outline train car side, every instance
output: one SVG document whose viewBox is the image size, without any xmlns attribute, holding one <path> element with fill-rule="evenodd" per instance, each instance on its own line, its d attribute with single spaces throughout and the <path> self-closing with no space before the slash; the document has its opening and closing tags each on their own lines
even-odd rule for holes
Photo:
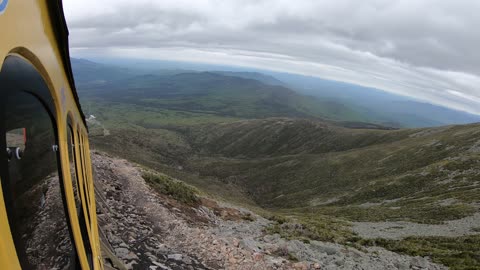
<svg viewBox="0 0 480 270">
<path fill-rule="evenodd" d="M 10 147 L 11 141 L 16 135 L 12 130 L 23 128 L 24 148 L 35 149 L 28 144 L 35 142 L 35 136 L 47 136 L 45 132 L 40 134 L 38 124 L 21 118 L 22 112 L 18 107 L 25 106 L 27 111 L 30 103 L 22 102 L 22 97 L 38 101 L 38 106 L 42 106 L 52 121 L 52 150 L 55 154 L 64 210 L 70 237 L 73 245 L 74 263 L 83 269 L 102 269 L 94 196 L 93 181 L 88 143 L 88 131 L 75 89 L 69 60 L 67 32 L 60 1 L 14 1 L 2 0 L 0 4 L 0 74 L 1 125 L 0 123 L 1 144 L 9 153 L 0 161 L 1 165 L 0 182 L 0 239 L 0 269 L 18 269 L 22 267 L 21 249 L 12 232 L 12 215 L 19 215 L 10 208 L 17 203 L 11 191 L 16 189 L 12 169 L 11 152 L 16 150 L 23 151 L 18 147 Z M 23 125 L 33 125 L 27 129 Z"/>
</svg>

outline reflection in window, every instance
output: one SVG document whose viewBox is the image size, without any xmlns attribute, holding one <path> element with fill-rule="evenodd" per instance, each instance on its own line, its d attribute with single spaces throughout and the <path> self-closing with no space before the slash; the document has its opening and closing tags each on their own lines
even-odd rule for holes
<svg viewBox="0 0 480 270">
<path fill-rule="evenodd" d="M 19 160 L 23 157 L 23 153 L 25 149 L 26 139 L 26 128 L 19 128 L 12 130 L 8 131 L 6 135 L 7 145 L 7 156 L 9 162 L 11 159 L 15 159 Z"/>
<path fill-rule="evenodd" d="M 55 130 L 50 116 L 45 108 L 35 96 L 21 91 L 9 98 L 5 110 L 8 168 L 7 191 L 9 195 L 7 204 L 10 226 L 21 265 L 23 269 L 65 269 L 71 267 L 72 261 L 72 245 L 67 224 L 67 217 L 63 204 L 63 195 L 58 174 L 55 141 Z"/>
</svg>

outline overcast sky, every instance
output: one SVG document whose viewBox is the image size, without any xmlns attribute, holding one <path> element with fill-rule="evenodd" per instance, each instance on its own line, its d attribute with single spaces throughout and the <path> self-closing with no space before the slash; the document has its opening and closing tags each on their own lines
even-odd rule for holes
<svg viewBox="0 0 480 270">
<path fill-rule="evenodd" d="M 311 75 L 369 86 L 419 98 L 458 109 L 480 114 L 480 15 L 480 1 L 474 0 L 311 0 L 149 0 L 63 0 L 64 8 L 70 32 L 71 54 L 78 57 L 101 56 L 143 58 L 186 61 L 246 66 Z"/>
</svg>

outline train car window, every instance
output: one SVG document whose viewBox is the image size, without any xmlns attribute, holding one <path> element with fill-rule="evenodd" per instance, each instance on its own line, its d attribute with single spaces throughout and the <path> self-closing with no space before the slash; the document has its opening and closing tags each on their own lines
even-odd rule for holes
<svg viewBox="0 0 480 270">
<path fill-rule="evenodd" d="M 82 143 L 83 147 L 82 147 L 84 163 L 85 165 L 85 177 L 86 181 L 84 182 L 86 191 L 88 195 L 88 200 L 87 202 L 90 207 L 91 205 L 91 201 L 90 194 L 91 196 L 90 189 L 91 179 L 89 171 L 89 167 L 87 154 L 88 152 L 86 148 L 86 145 L 84 137 L 82 135 Z"/>
<path fill-rule="evenodd" d="M 81 154 L 81 162 L 83 169 L 84 180 L 83 182 L 84 186 L 83 187 L 85 191 L 85 198 L 87 206 L 87 212 L 89 220 L 90 220 L 90 204 L 91 206 L 90 199 L 89 184 L 88 184 L 90 180 L 88 176 L 88 172 L 86 166 L 85 146 L 83 138 L 83 136 L 80 136 L 81 146 L 80 152 Z"/>
<path fill-rule="evenodd" d="M 84 153 L 83 148 L 84 146 L 81 134 L 78 131 L 78 133 L 79 149 L 78 147 L 79 153 L 80 161 L 79 163 L 81 167 L 82 175 L 83 176 L 82 187 L 84 191 L 85 199 L 86 203 L 86 207 L 87 213 L 85 213 L 85 214 L 89 221 L 90 216 L 89 215 L 89 200 L 88 195 L 89 197 L 88 191 L 85 187 L 88 180 L 86 174 L 84 158 Z"/>
<path fill-rule="evenodd" d="M 7 97 L 4 113 L 6 138 L 8 170 L 4 193 L 8 193 L 6 200 L 9 222 L 17 253 L 23 269 L 66 269 L 72 267 L 74 259 L 74 251 L 68 226 L 63 189 L 63 184 L 59 177 L 57 158 L 56 131 L 51 115 L 38 98 L 26 92 L 18 91 Z"/>
<path fill-rule="evenodd" d="M 88 235 L 86 220 L 82 210 L 81 198 L 80 193 L 81 183 L 79 179 L 78 169 L 76 159 L 76 148 L 74 143 L 75 141 L 73 137 L 74 133 L 70 123 L 67 128 L 68 132 L 69 159 L 72 177 L 72 181 L 76 183 L 74 183 L 76 205 L 81 233 L 83 242 L 85 247 L 85 250 L 91 269 L 93 265 L 92 262 L 93 255 L 92 257 L 92 252 L 90 242 Z"/>
<path fill-rule="evenodd" d="M 68 154 L 69 152 L 69 164 L 72 182 L 72 184 L 74 191 L 75 200 L 77 212 L 79 212 L 81 208 L 81 204 L 78 178 L 75 161 L 74 155 L 75 153 L 75 147 L 73 137 L 73 133 L 72 129 L 70 125 L 68 125 L 67 130 Z"/>
<path fill-rule="evenodd" d="M 77 136 L 78 134 L 78 139 L 79 145 L 78 149 L 80 160 L 79 164 L 80 164 L 83 177 L 83 179 L 81 189 L 82 187 L 84 192 L 85 198 L 85 207 L 86 211 L 84 214 L 86 226 L 88 226 L 91 232 L 92 226 L 91 227 L 90 209 L 90 205 L 89 192 L 87 186 L 88 179 L 86 173 L 85 161 L 84 156 L 84 148 L 83 137 L 79 131 L 78 130 Z M 89 262 L 90 266 L 94 265 L 93 264 L 93 257 L 92 252 L 91 245 L 87 245 L 87 255 Z"/>
</svg>

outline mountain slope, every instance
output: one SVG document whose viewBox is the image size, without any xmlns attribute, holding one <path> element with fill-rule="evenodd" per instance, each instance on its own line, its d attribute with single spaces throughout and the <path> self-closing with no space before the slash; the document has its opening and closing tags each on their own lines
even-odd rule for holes
<svg viewBox="0 0 480 270">
<path fill-rule="evenodd" d="M 409 97 L 399 95 L 372 88 L 342 82 L 323 79 L 309 76 L 281 73 L 268 73 L 284 82 L 289 87 L 301 93 L 314 96 L 318 98 L 326 98 L 353 108 L 363 108 L 358 110 L 375 122 L 386 124 L 392 126 L 417 127 L 438 126 L 452 124 L 464 124 L 476 122 L 480 122 L 480 116 L 448 108 L 443 106 L 435 105 Z"/>
<path fill-rule="evenodd" d="M 249 120 L 215 124 L 206 124 L 188 129 L 187 137 L 193 147 L 206 155 L 221 155 L 227 157 L 246 157 L 251 158 L 287 155 L 314 154 L 343 151 L 381 143 L 386 143 L 408 137 L 409 131 L 390 132 L 383 130 L 360 130 L 346 128 L 327 122 L 303 119 L 279 118 L 260 120 Z"/>
<path fill-rule="evenodd" d="M 203 175 L 209 175 L 224 179 L 237 179 L 237 183 L 244 185 L 259 204 L 268 207 L 310 207 L 331 200 L 332 207 L 324 211 L 341 211 L 343 206 L 358 205 L 386 200 L 393 200 L 391 204 L 403 207 L 409 205 L 419 211 L 437 209 L 436 213 L 430 216 L 412 213 L 405 215 L 416 220 L 440 220 L 444 218 L 455 218 L 457 214 L 464 215 L 470 213 L 474 209 L 468 204 L 476 202 L 480 195 L 479 189 L 473 188 L 480 184 L 475 178 L 480 172 L 476 167 L 480 161 L 478 146 L 480 142 L 479 125 L 456 126 L 433 129 L 419 129 L 392 131 L 352 130 L 334 127 L 321 128 L 317 125 L 305 125 L 305 123 L 296 123 L 295 128 L 290 129 L 291 124 L 300 120 L 288 120 L 271 119 L 216 125 L 208 128 L 213 133 L 200 130 L 188 137 L 193 141 L 194 148 L 199 150 L 199 157 L 191 161 L 192 166 Z M 442 207 L 435 202 L 448 198 L 456 198 L 457 204 Z M 393 218 L 401 213 L 401 209 L 391 211 L 385 208 L 387 217 Z M 365 210 L 357 213 L 345 213 L 357 219 L 364 219 Z M 415 205 L 414 201 L 423 199 L 429 197 L 427 204 Z M 368 211 L 374 211 L 376 207 L 371 207 Z M 378 215 L 378 220 L 386 217 Z M 448 180 L 453 177 L 459 181 Z"/>
<path fill-rule="evenodd" d="M 299 232 L 291 228 L 310 228 L 324 239 L 342 241 L 336 230 L 342 226 L 329 223 L 325 220 L 342 218 L 355 222 L 355 228 L 362 236 L 379 235 L 373 228 L 386 228 L 381 233 L 382 238 L 401 234 L 401 240 L 354 240 L 361 244 L 384 246 L 391 250 L 416 255 L 429 256 L 456 269 L 462 269 L 461 265 L 478 266 L 479 262 L 474 251 L 478 245 L 478 224 L 480 216 L 480 169 L 480 124 L 434 128 L 391 130 L 368 130 L 344 128 L 320 121 L 282 118 L 256 120 L 246 120 L 224 123 L 187 126 L 169 126 L 162 129 L 111 127 L 111 135 L 104 137 L 92 137 L 92 143 L 96 147 L 145 165 L 186 181 L 212 196 L 258 209 L 260 207 L 302 222 L 302 225 L 274 226 L 271 230 L 287 237 L 313 237 L 310 232 Z M 429 239 L 418 234 L 418 228 L 433 230 Z M 462 226 L 449 227 L 448 223 Z"/>
<path fill-rule="evenodd" d="M 223 71 L 211 71 L 214 73 L 220 74 L 226 76 L 238 77 L 247 79 L 251 79 L 259 81 L 265 84 L 271 85 L 282 86 L 287 86 L 285 83 L 279 80 L 272 76 L 267 75 L 257 72 L 243 72 Z"/>
<path fill-rule="evenodd" d="M 402 220 L 411 220 L 419 222 L 436 222 L 468 216 L 478 210 L 480 194 L 477 178 L 480 174 L 477 167 L 480 163 L 480 128 L 479 124 L 424 129 L 382 130 L 368 130 L 343 128 L 324 122 L 296 119 L 275 118 L 259 120 L 250 120 L 169 128 L 174 136 L 158 137 L 159 133 L 152 133 L 148 129 L 135 131 L 135 139 L 125 130 L 117 130 L 113 136 L 93 139 L 100 147 L 111 150 L 116 141 L 129 141 L 132 149 L 146 149 L 138 154 L 125 152 L 121 147 L 113 148 L 117 154 L 127 155 L 156 167 L 155 160 L 182 167 L 182 173 L 194 173 L 202 177 L 195 180 L 196 184 L 208 183 L 214 179 L 220 183 L 236 186 L 244 190 L 246 196 L 262 207 L 295 211 L 310 211 L 344 217 L 357 221 Z M 454 202 L 444 205 L 441 201 L 449 199 Z"/>
<path fill-rule="evenodd" d="M 397 254 L 377 247 L 366 247 L 361 250 L 339 244 L 315 240 L 301 242 L 297 240 L 281 238 L 277 233 L 272 235 L 265 232 L 275 223 L 242 208 L 235 207 L 203 197 L 199 197 L 199 202 L 194 206 L 183 203 L 155 186 L 151 181 L 142 178 L 142 170 L 130 162 L 94 152 L 92 162 L 96 169 L 95 183 L 100 230 L 105 242 L 111 245 L 111 249 L 123 263 L 136 269 L 288 269 L 350 269 L 353 264 L 364 269 L 384 269 L 386 265 L 395 264 L 413 268 L 423 265 L 431 269 L 446 269 L 446 267 L 432 263 L 429 259 Z M 164 181 L 180 183 L 179 181 L 157 173 Z M 142 239 L 141 244 L 131 239 Z M 104 264 L 111 265 L 107 259 Z"/>
<path fill-rule="evenodd" d="M 301 95 L 285 87 L 264 84 L 256 80 L 227 76 L 209 72 L 183 73 L 172 75 L 142 75 L 93 86 L 80 88 L 79 93 L 85 99 L 99 99 L 128 104 L 182 111 L 206 113 L 227 116 L 245 118 L 262 118 L 276 116 L 305 117 L 320 117 L 335 120 L 342 120 L 359 121 L 366 120 L 356 112 L 341 104 L 329 101 L 324 101 Z"/>
<path fill-rule="evenodd" d="M 71 58 L 71 63 L 75 78 L 75 82 L 78 88 L 82 88 L 86 86 L 99 85 L 110 82 L 138 75 L 141 73 L 132 69 L 123 68 L 119 67 L 101 64 L 84 59 Z"/>
<path fill-rule="evenodd" d="M 476 168 L 480 162 L 478 147 L 480 140 L 479 125 L 456 126 L 431 129 L 417 129 L 393 131 L 348 129 L 306 120 L 275 119 L 241 121 L 224 124 L 210 124 L 177 129 L 173 131 L 189 146 L 177 149 L 183 149 L 182 159 L 175 159 L 187 171 L 199 173 L 206 180 L 212 178 L 241 187 L 258 205 L 280 209 L 295 208 L 297 212 L 309 209 L 321 213 L 347 217 L 354 220 L 370 220 L 403 219 L 424 222 L 438 222 L 442 220 L 459 218 L 474 213 L 480 195 L 479 182 L 475 180 L 480 173 Z M 456 203 L 444 205 L 440 201 L 451 198 Z M 148 133 L 141 133 L 146 137 L 137 139 L 139 144 L 149 137 Z M 147 146 L 156 147 L 156 140 L 152 138 Z"/>
</svg>

